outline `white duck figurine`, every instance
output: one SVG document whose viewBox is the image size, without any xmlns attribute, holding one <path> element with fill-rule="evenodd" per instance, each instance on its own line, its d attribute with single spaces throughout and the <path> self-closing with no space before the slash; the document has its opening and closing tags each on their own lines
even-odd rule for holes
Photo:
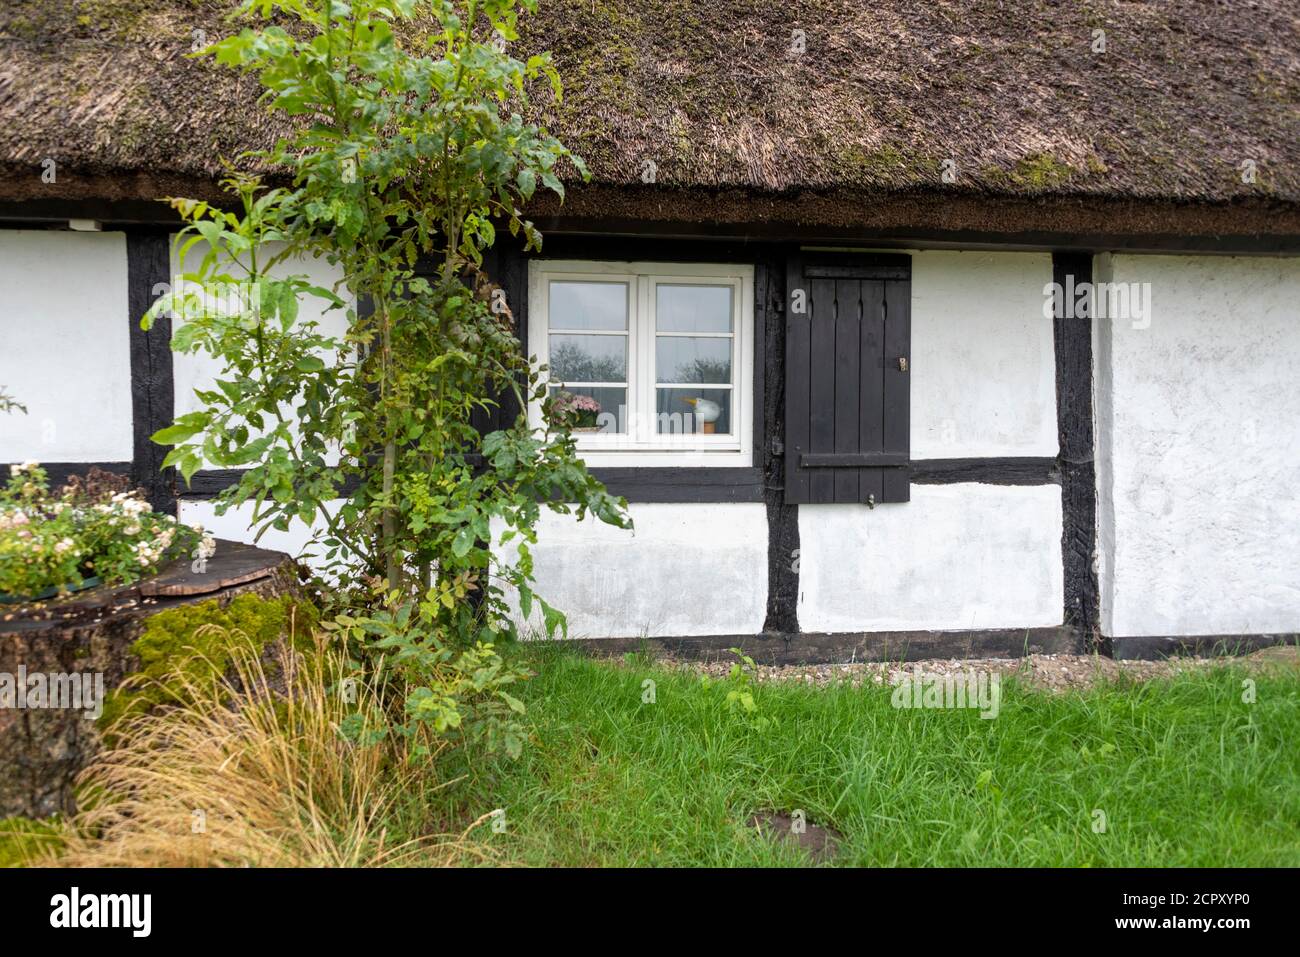
<svg viewBox="0 0 1300 957">
<path fill-rule="evenodd" d="M 713 425 L 721 415 L 721 406 L 716 402 L 700 397 L 687 397 L 682 400 L 694 408 L 697 421 L 706 426 L 702 431 L 713 432 Z"/>
</svg>

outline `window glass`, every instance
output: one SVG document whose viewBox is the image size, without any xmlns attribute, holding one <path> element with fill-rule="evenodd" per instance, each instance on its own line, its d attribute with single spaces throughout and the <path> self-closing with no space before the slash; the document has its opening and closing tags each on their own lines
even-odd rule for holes
<svg viewBox="0 0 1300 957">
<path fill-rule="evenodd" d="M 566 387 L 551 387 L 549 391 L 558 401 L 572 407 L 575 433 L 626 433 L 628 419 L 626 398 L 627 388 L 570 386 Z M 580 398 L 591 401 L 576 401 Z"/>
<path fill-rule="evenodd" d="M 656 327 L 658 332 L 705 332 L 726 333 L 732 331 L 732 286 L 658 283 L 656 289 Z"/>
<path fill-rule="evenodd" d="M 732 341 L 731 337 L 712 337 L 658 336 L 656 342 L 656 381 L 662 383 L 698 383 L 729 384 L 731 380 L 731 363 Z"/>
<path fill-rule="evenodd" d="M 616 383 L 626 382 L 628 337 L 624 335 L 586 335 L 552 334 L 549 338 L 549 362 L 551 379 L 566 382 L 593 382 Z"/>
<path fill-rule="evenodd" d="M 626 330 L 628 326 L 628 286 L 621 282 L 603 282 L 556 280 L 549 283 L 549 324 L 551 329 L 576 330 Z"/>
<path fill-rule="evenodd" d="M 656 392 L 656 416 L 655 431 L 660 434 L 731 434 L 731 416 L 732 390 L 699 388 L 671 388 L 657 387 Z"/>
</svg>

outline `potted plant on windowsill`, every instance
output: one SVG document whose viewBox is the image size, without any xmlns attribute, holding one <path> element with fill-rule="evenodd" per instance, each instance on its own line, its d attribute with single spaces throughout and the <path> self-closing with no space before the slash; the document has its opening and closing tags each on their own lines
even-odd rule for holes
<svg viewBox="0 0 1300 957">
<path fill-rule="evenodd" d="M 553 408 L 573 432 L 594 433 L 601 430 L 598 420 L 601 410 L 601 405 L 594 397 L 576 394 L 561 390 L 556 396 Z"/>
</svg>

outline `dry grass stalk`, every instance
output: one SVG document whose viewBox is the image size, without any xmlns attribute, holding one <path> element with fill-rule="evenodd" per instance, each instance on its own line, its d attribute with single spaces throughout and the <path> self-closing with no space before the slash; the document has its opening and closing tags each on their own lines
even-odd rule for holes
<svg viewBox="0 0 1300 957">
<path fill-rule="evenodd" d="M 74 866 L 254 866 L 275 867 L 440 865 L 488 854 L 459 836 L 396 840 L 388 831 L 402 801 L 447 786 L 431 782 L 443 745 L 434 745 L 432 758 L 409 762 L 408 744 L 388 737 L 378 744 L 354 743 L 340 733 L 348 715 L 361 715 L 369 729 L 380 726 L 381 708 L 373 690 L 356 681 L 345 696 L 336 678 L 345 673 L 343 653 L 321 647 L 306 656 L 284 648 L 269 661 L 240 633 L 231 633 L 232 667 L 223 681 L 188 676 L 183 668 L 162 682 L 178 704 L 122 719 L 114 728 L 115 744 L 81 775 L 82 792 L 95 797 L 69 824 L 66 847 L 57 863 Z"/>
</svg>

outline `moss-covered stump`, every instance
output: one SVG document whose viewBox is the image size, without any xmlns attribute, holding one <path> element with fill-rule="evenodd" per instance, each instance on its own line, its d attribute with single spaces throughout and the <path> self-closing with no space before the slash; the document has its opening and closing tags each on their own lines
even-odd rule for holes
<svg viewBox="0 0 1300 957">
<path fill-rule="evenodd" d="M 122 706 L 114 692 L 132 672 L 157 668 L 166 652 L 166 629 L 152 629 L 150 640 L 145 640 L 148 623 L 157 613 L 212 603 L 211 609 L 226 609 L 238 596 L 294 597 L 299 594 L 298 566 L 285 554 L 220 540 L 215 554 L 199 572 L 186 560 L 176 562 L 152 578 L 124 587 L 101 587 L 56 600 L 24 606 L 0 606 L 0 778 L 0 818 L 15 816 L 38 818 L 74 812 L 74 779 L 101 747 L 102 709 Z M 165 620 L 186 620 L 189 616 L 167 615 Z"/>
</svg>

